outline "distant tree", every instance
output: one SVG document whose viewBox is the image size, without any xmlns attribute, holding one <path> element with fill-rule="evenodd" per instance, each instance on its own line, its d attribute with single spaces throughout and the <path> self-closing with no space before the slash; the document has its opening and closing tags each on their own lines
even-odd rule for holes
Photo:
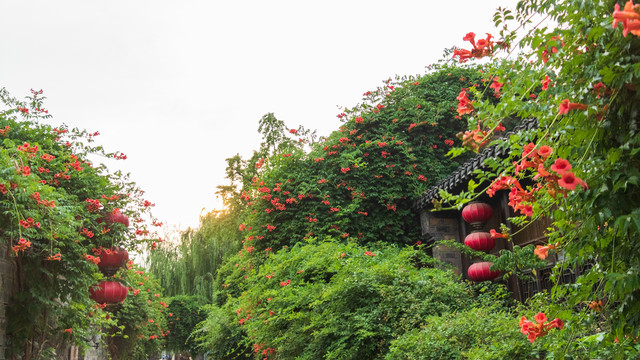
<svg viewBox="0 0 640 360">
<path fill-rule="evenodd" d="M 198 352 L 197 345 L 193 331 L 199 323 L 205 319 L 206 314 L 201 308 L 204 303 L 204 299 L 197 296 L 186 296 L 182 295 L 173 297 L 169 299 L 169 305 L 164 314 L 165 314 L 168 332 L 167 337 L 167 349 L 176 352 L 188 352 L 194 356 Z"/>
<path fill-rule="evenodd" d="M 201 217 L 199 228 L 195 229 L 190 228 L 181 233 L 180 243 L 164 242 L 148 256 L 149 271 L 158 277 L 167 296 L 190 295 L 197 296 L 207 302 L 211 302 L 213 294 L 213 283 L 215 279 L 217 270 L 226 258 L 240 250 L 242 241 L 241 234 L 237 231 L 238 227 L 237 215 L 227 211 L 213 211 Z"/>
</svg>

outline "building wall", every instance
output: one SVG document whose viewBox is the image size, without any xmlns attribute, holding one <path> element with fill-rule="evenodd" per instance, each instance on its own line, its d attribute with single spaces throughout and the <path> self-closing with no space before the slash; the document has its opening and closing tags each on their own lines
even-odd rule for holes
<svg viewBox="0 0 640 360">
<path fill-rule="evenodd" d="M 546 230 L 551 227 L 551 222 L 549 218 L 545 216 L 532 223 L 528 225 L 525 229 L 521 230 L 517 227 L 514 227 L 513 232 L 518 232 L 513 238 L 514 244 L 519 245 L 523 247 L 530 244 L 537 245 L 545 245 L 547 242 L 547 238 L 545 234 Z"/>
<path fill-rule="evenodd" d="M 11 291 L 13 279 L 13 263 L 10 258 L 8 251 L 9 247 L 5 244 L 0 243 L 0 360 L 5 360 L 7 318 L 6 318 L 9 299 L 11 295 Z"/>
<path fill-rule="evenodd" d="M 0 360 L 6 360 L 7 340 L 6 334 L 7 322 L 7 313 L 8 305 L 12 292 L 14 276 L 14 264 L 11 255 L 10 247 L 6 244 L 0 243 Z M 109 358 L 107 351 L 101 347 L 97 349 L 89 348 L 83 356 L 78 348 L 74 346 L 63 346 L 64 351 L 58 355 L 58 359 L 71 360 L 76 360 L 80 359 L 89 360 L 105 360 Z"/>
<path fill-rule="evenodd" d="M 450 240 L 454 240 L 460 243 L 460 233 L 458 224 L 459 220 L 457 218 L 437 217 L 428 211 L 422 211 L 420 215 L 422 231 L 423 236 L 429 236 L 431 241 Z M 442 245 L 438 245 L 433 247 L 433 257 L 452 266 L 453 270 L 456 274 L 460 275 L 463 269 L 462 257 L 460 252 L 456 249 Z"/>
<path fill-rule="evenodd" d="M 105 345 L 101 341 L 100 337 L 95 336 L 91 341 L 92 345 L 97 344 L 96 347 L 91 347 L 86 350 L 83 356 L 78 357 L 78 359 L 87 360 L 106 360 L 110 358 L 107 350 Z"/>
</svg>

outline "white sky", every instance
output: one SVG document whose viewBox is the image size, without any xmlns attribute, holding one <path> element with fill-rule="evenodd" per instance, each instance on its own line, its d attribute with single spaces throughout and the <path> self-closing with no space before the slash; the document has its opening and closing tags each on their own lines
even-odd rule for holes
<svg viewBox="0 0 640 360">
<path fill-rule="evenodd" d="M 14 97 L 23 98 L 31 88 L 44 90 L 47 108 L 54 117 L 52 122 L 101 132 L 96 141 L 110 151 L 123 151 L 128 160 L 106 163 L 113 169 L 119 168 L 132 173 L 132 177 L 156 205 L 153 213 L 166 224 L 197 227 L 200 212 L 222 207 L 215 197 L 216 186 L 224 183 L 225 159 L 237 153 L 247 157 L 261 143 L 256 125 L 263 114 L 272 112 L 292 128 L 303 125 L 325 136 L 339 127 L 337 106 L 351 107 L 358 103 L 365 91 L 374 89 L 384 80 L 395 75 L 423 74 L 425 66 L 440 59 L 444 48 L 454 46 L 470 48 L 461 38 L 471 30 L 480 36 L 492 31 L 492 13 L 499 6 L 514 6 L 515 0 L 397 1 L 241 1 L 41 0 L 7 0 L 0 3 L 0 87 L 6 87 Z"/>
</svg>

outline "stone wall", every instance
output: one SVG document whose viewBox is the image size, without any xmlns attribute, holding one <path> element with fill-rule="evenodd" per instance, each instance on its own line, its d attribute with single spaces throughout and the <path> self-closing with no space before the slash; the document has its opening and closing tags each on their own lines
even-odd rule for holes
<svg viewBox="0 0 640 360">
<path fill-rule="evenodd" d="M 8 245 L 0 243 L 0 360 L 5 360 L 6 340 L 6 328 L 7 324 L 6 313 L 11 292 L 13 277 L 13 264 L 8 254 Z"/>
<path fill-rule="evenodd" d="M 420 217 L 421 221 L 422 235 L 429 238 L 429 240 L 434 241 L 447 240 L 451 239 L 460 242 L 459 226 L 458 225 L 459 219 L 455 218 L 443 218 L 435 217 L 430 211 L 422 211 Z M 459 276 L 463 269 L 461 252 L 456 249 L 442 245 L 438 245 L 433 248 L 433 257 L 452 266 L 453 271 Z"/>
</svg>

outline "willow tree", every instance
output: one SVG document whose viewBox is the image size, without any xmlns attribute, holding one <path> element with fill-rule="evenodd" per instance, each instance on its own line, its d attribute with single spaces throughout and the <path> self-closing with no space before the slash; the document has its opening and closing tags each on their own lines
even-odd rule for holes
<svg viewBox="0 0 640 360">
<path fill-rule="evenodd" d="M 236 213 L 227 211 L 213 211 L 201 217 L 200 226 L 196 229 L 190 228 L 180 234 L 180 243 L 176 244 L 165 242 L 153 252 L 149 258 L 149 271 L 161 279 L 161 284 L 167 296 L 188 295 L 195 295 L 208 301 L 212 300 L 212 284 L 218 269 L 225 258 L 239 250 L 241 246 L 241 237 L 237 230 L 238 224 Z"/>
</svg>

